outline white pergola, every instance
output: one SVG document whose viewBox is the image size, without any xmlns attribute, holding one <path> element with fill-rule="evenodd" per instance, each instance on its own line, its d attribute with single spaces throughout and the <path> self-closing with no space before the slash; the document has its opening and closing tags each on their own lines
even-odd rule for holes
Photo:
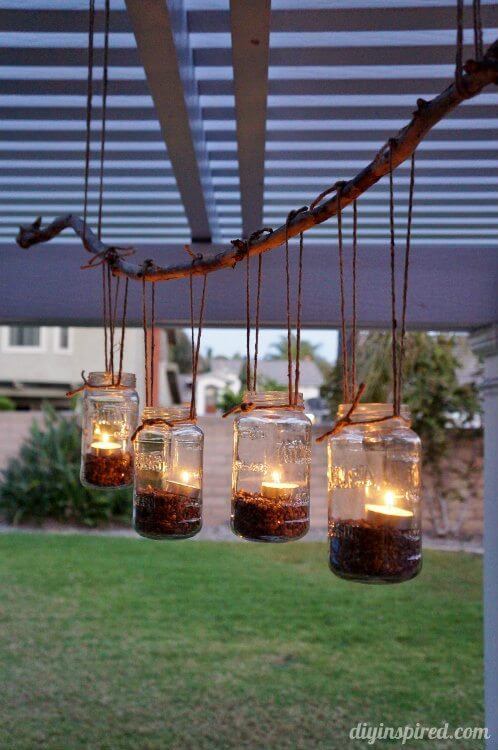
<svg viewBox="0 0 498 750">
<path fill-rule="evenodd" d="M 163 266 L 181 259 L 186 241 L 209 254 L 264 225 L 279 226 L 291 209 L 308 203 L 325 187 L 354 175 L 371 160 L 382 143 L 409 120 L 418 97 L 430 99 L 445 87 L 454 74 L 456 0 L 272 0 L 225 0 L 112 0 L 104 224 L 105 242 L 135 245 L 137 260 L 150 257 Z M 47 221 L 62 213 L 82 214 L 87 52 L 87 0 L 0 0 L 0 194 L 1 322 L 84 325 L 101 323 L 100 274 L 79 269 L 86 258 L 79 241 L 70 230 L 48 244 L 24 252 L 13 243 L 19 224 L 29 224 L 39 214 Z M 476 349 L 484 356 L 485 490 L 485 613 L 486 723 L 492 735 L 487 748 L 498 749 L 498 211 L 498 91 L 489 88 L 441 121 L 418 149 L 408 321 L 411 328 L 472 331 Z M 362 328 L 390 325 L 388 184 L 385 178 L 359 200 L 359 320 Z M 303 319 L 306 326 L 330 328 L 339 324 L 336 220 L 331 220 L 307 232 Z M 209 275 L 206 325 L 241 326 L 245 321 L 243 273 L 236 269 Z M 266 326 L 284 325 L 285 310 L 281 251 L 266 254 L 261 318 Z M 173 326 L 189 322 L 186 281 L 172 281 L 158 289 L 158 320 Z M 96 85 L 89 223 L 96 227 L 101 99 L 99 80 Z M 401 247 L 406 227 L 409 163 L 396 169 L 396 232 Z M 482 0 L 485 48 L 498 37 L 498 7 L 493 0 Z M 472 57 L 471 9 L 466 8 L 463 58 Z M 97 62 L 102 61 L 103 0 L 97 0 Z M 131 285 L 130 321 L 140 322 L 139 285 Z M 345 233 L 349 241 L 352 221 L 350 208 L 344 212 Z"/>
</svg>

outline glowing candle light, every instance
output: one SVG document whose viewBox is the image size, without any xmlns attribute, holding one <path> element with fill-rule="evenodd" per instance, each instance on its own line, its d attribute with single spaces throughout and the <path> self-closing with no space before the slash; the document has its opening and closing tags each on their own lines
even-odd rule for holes
<svg viewBox="0 0 498 750">
<path fill-rule="evenodd" d="M 373 504 L 367 503 L 365 506 L 367 521 L 378 526 L 385 526 L 402 530 L 407 530 L 411 528 L 413 521 L 413 512 L 400 507 L 395 504 L 396 498 L 395 492 L 391 490 L 387 490 L 383 496 L 383 504 Z"/>
<path fill-rule="evenodd" d="M 200 488 L 191 483 L 193 478 L 189 471 L 182 471 L 180 474 L 180 481 L 168 480 L 166 486 L 166 490 L 171 493 L 192 499 L 198 499 L 200 492 Z"/>
<path fill-rule="evenodd" d="M 261 487 L 261 492 L 263 496 L 269 499 L 282 500 L 292 500 L 299 487 L 298 483 L 286 482 L 282 482 L 280 472 L 274 470 L 271 474 L 272 481 L 263 481 Z"/>
<path fill-rule="evenodd" d="M 111 455 L 113 451 L 120 450 L 122 449 L 122 444 L 111 439 L 111 437 L 107 432 L 102 432 L 99 426 L 97 425 L 94 431 L 94 435 L 97 439 L 92 442 L 90 447 L 96 451 L 96 455 L 101 455 L 99 451 L 102 451 L 102 455 Z"/>
</svg>

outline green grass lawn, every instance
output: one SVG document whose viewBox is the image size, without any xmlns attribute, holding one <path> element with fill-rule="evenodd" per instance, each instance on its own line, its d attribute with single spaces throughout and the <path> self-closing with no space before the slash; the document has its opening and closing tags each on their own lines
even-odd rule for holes
<svg viewBox="0 0 498 750">
<path fill-rule="evenodd" d="M 415 581 L 392 587 L 365 586 L 338 581 L 327 569 L 325 544 L 256 545 L 206 542 L 157 543 L 127 539 L 37 534 L 7 534 L 0 537 L 1 600 L 0 605 L 0 746 L 2 750 L 43 748 L 67 750 L 134 750 L 256 748 L 298 750 L 302 748 L 336 750 L 365 747 L 366 743 L 349 741 L 349 729 L 360 722 L 392 724 L 482 726 L 481 560 L 467 555 L 427 552 L 423 572 Z M 481 743 L 418 741 L 407 748 L 479 748 Z"/>
</svg>

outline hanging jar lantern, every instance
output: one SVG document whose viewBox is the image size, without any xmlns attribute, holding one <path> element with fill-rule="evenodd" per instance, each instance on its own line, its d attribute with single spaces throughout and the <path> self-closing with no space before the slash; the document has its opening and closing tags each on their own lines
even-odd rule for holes
<svg viewBox="0 0 498 750">
<path fill-rule="evenodd" d="M 287 393 L 277 392 L 258 393 L 250 392 L 245 394 L 241 411 L 234 420 L 234 454 L 232 474 L 232 496 L 231 527 L 236 534 L 248 540 L 270 542 L 284 542 L 298 539 L 304 536 L 309 528 L 311 440 L 311 422 L 304 413 L 304 408 L 301 393 L 293 406 L 288 406 Z"/>
<path fill-rule="evenodd" d="M 144 409 L 141 426 L 134 439 L 135 455 L 135 481 L 133 507 L 133 525 L 139 535 L 152 539 L 179 539 L 192 537 L 200 531 L 202 524 L 202 500 L 203 432 L 190 418 L 190 406 L 181 407 L 148 407 Z"/>
<path fill-rule="evenodd" d="M 138 395 L 135 389 L 136 385 L 135 375 L 130 373 L 121 373 L 121 385 L 113 385 L 112 373 L 104 372 L 91 372 L 86 382 L 83 399 L 83 419 L 81 481 L 85 486 L 111 489 L 133 485 L 133 456 L 131 442 L 131 437 L 138 421 Z"/>
<path fill-rule="evenodd" d="M 394 583 L 409 580 L 418 574 L 422 565 L 421 544 L 420 484 L 421 444 L 418 436 L 409 427 L 409 414 L 406 408 L 402 408 L 398 417 L 394 416 L 392 404 L 367 403 L 357 405 L 349 417 L 349 422 L 328 437 L 329 546 L 331 570 L 341 578 L 369 583 Z M 351 406 L 342 404 L 338 412 L 339 423 L 345 418 Z"/>
</svg>

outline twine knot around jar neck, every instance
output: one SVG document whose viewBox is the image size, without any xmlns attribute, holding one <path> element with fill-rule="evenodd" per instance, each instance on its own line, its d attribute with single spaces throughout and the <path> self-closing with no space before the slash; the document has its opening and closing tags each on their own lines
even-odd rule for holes
<svg viewBox="0 0 498 750">
<path fill-rule="evenodd" d="M 274 409 L 294 411 L 304 411 L 304 404 L 303 395 L 299 392 L 296 404 L 289 404 L 288 399 L 288 395 L 287 391 L 270 391 L 264 392 L 250 391 L 246 391 L 241 402 L 223 414 L 223 418 L 233 414 L 242 413 L 247 413 L 255 410 L 259 410 L 263 409 L 268 410 Z"/>
<path fill-rule="evenodd" d="M 162 426 L 170 429 L 178 425 L 196 424 L 196 419 L 191 417 L 190 405 L 182 405 L 178 406 L 158 407 L 145 407 L 143 410 L 141 424 L 137 427 L 130 440 L 134 441 L 141 432 L 148 427 L 157 426 Z"/>
<path fill-rule="evenodd" d="M 409 417 L 409 411 L 405 405 L 402 406 L 399 414 L 394 414 L 394 409 L 392 404 L 375 403 L 360 404 L 361 398 L 366 388 L 366 383 L 361 383 L 352 404 L 341 404 L 338 411 L 338 419 L 330 430 L 316 438 L 316 442 L 319 443 L 326 439 L 338 433 L 347 427 L 354 424 L 358 425 L 361 424 L 366 425 L 394 420 L 404 422 L 408 428 L 411 423 Z"/>
<path fill-rule="evenodd" d="M 409 408 L 406 404 L 401 405 L 400 414 L 396 416 L 393 412 L 393 407 L 391 403 L 370 402 L 372 403 L 361 403 L 356 406 L 354 410 L 350 413 L 352 404 L 340 404 L 337 411 L 337 420 L 343 420 L 349 412 L 349 421 L 352 424 L 366 424 L 373 422 L 400 419 L 405 422 L 409 422 L 411 416 Z"/>
<path fill-rule="evenodd" d="M 103 371 L 97 371 L 95 372 L 90 372 L 86 381 L 86 385 L 91 388 L 94 387 L 118 387 L 134 389 L 136 388 L 136 377 L 134 373 L 122 372 L 119 382 L 117 376 L 113 376 L 111 372 Z"/>
<path fill-rule="evenodd" d="M 66 392 L 66 397 L 70 398 L 81 392 L 89 390 L 102 390 L 106 389 L 118 391 L 119 390 L 128 390 L 136 388 L 136 376 L 132 373 L 122 373 L 119 379 L 111 373 L 106 371 L 100 371 L 90 372 L 86 378 L 84 369 L 81 373 L 83 384 L 76 389 Z"/>
</svg>

